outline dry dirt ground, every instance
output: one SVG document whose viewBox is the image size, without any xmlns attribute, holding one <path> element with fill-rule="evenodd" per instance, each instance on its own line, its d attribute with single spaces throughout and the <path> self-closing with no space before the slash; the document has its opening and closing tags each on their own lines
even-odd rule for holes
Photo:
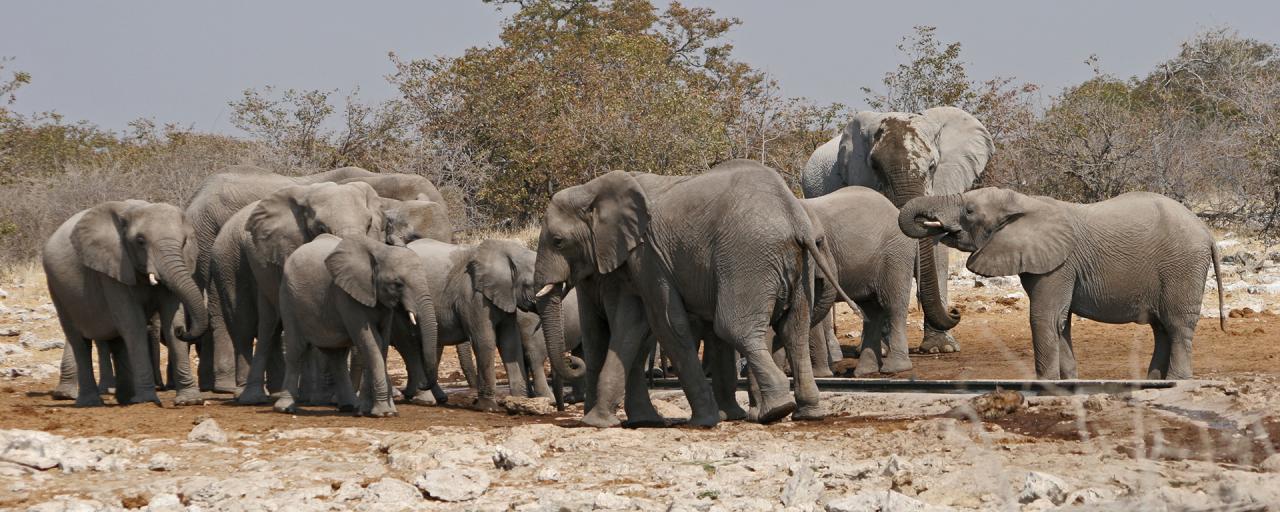
<svg viewBox="0 0 1280 512">
<path fill-rule="evenodd" d="M 1225 267 L 1230 323 L 1227 332 L 1218 331 L 1216 293 L 1208 289 L 1194 347 L 1197 380 L 1168 389 L 1069 397 L 1032 397 L 1007 415 L 985 419 L 962 408 L 972 395 L 860 393 L 822 395 L 832 417 L 820 422 L 730 423 L 711 429 L 591 429 L 575 424 L 581 408 L 530 415 L 476 413 L 460 406 L 470 394 L 458 388 L 448 407 L 399 405 L 399 418 L 358 418 L 314 406 L 297 415 L 275 414 L 267 407 L 231 406 L 227 396 L 208 394 L 205 406 L 180 408 L 152 405 L 82 409 L 50 398 L 62 339 L 38 273 L 18 273 L 0 283 L 0 338 L 0 509 L 69 510 L 127 509 L 170 510 L 384 509 L 475 510 L 1048 510 L 1280 510 L 1280 292 L 1277 263 L 1258 258 Z M 897 377 L 928 379 L 1031 378 L 1027 300 L 1014 279 L 979 280 L 959 270 L 952 277 L 953 300 L 966 313 L 955 333 L 963 347 L 959 354 L 913 355 L 914 371 Z M 1081 378 L 1142 378 L 1153 346 L 1149 327 L 1138 325 L 1105 325 L 1076 318 L 1073 330 Z M 679 392 L 653 391 L 659 410 L 673 420 L 689 414 Z M 851 349 L 860 325 L 854 312 L 843 311 L 836 327 Z M 919 344 L 919 331 L 913 327 L 911 345 Z"/>
</svg>

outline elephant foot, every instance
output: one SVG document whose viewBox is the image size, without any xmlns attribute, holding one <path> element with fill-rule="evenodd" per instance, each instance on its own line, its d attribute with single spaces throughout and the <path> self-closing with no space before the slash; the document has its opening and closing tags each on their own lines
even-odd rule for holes
<svg viewBox="0 0 1280 512">
<path fill-rule="evenodd" d="M 745 419 L 748 417 L 748 413 L 735 402 L 735 403 L 720 408 L 718 416 L 720 421 L 737 421 Z"/>
<path fill-rule="evenodd" d="M 570 391 L 572 392 L 565 393 L 563 397 L 563 402 L 566 404 L 577 404 L 583 402 L 583 397 L 576 392 Z"/>
<path fill-rule="evenodd" d="M 149 397 L 144 394 L 124 401 L 118 401 L 120 405 L 130 405 L 150 403 L 163 407 L 163 404 L 157 395 L 151 394 Z"/>
<path fill-rule="evenodd" d="M 391 390 L 391 394 L 392 394 L 391 398 L 392 402 L 402 400 L 405 398 L 405 394 L 398 388 L 392 387 Z"/>
<path fill-rule="evenodd" d="M 926 329 L 922 344 L 914 351 L 924 354 L 951 353 L 960 351 L 960 344 L 951 336 L 949 332 Z"/>
<path fill-rule="evenodd" d="M 631 418 L 629 415 L 627 420 L 621 423 L 621 427 L 634 429 L 641 428 L 663 428 L 668 426 L 668 422 L 660 416 L 656 417 Z"/>
<path fill-rule="evenodd" d="M 879 359 L 869 348 L 862 351 L 858 359 L 858 363 L 854 370 L 854 376 L 860 378 L 873 376 L 881 372 L 881 368 L 877 361 Z"/>
<path fill-rule="evenodd" d="M 239 387 L 235 384 L 234 379 L 221 380 L 221 379 L 214 383 L 213 387 L 207 390 L 202 387 L 202 391 L 208 391 L 219 394 L 235 394 L 239 392 Z"/>
<path fill-rule="evenodd" d="M 76 398 L 75 405 L 77 407 L 94 407 L 103 406 L 104 403 L 100 396 L 96 394 L 89 394 L 85 395 L 81 395 Z"/>
<path fill-rule="evenodd" d="M 826 417 L 826 413 L 821 406 L 816 404 L 799 407 L 791 414 L 792 421 L 815 421 L 824 419 Z"/>
<path fill-rule="evenodd" d="M 764 400 L 763 403 L 749 411 L 748 415 L 748 419 L 757 423 L 766 424 L 778 421 L 792 414 L 796 409 L 796 402 L 792 399 L 788 398 L 784 400 Z M 751 412 L 755 412 L 753 417 Z"/>
<path fill-rule="evenodd" d="M 51 397 L 55 400 L 75 400 L 78 396 L 78 386 L 74 384 L 59 384 L 51 393 Z"/>
<path fill-rule="evenodd" d="M 408 402 L 415 405 L 426 406 L 432 406 L 437 405 L 438 402 L 433 394 L 426 390 L 420 390 L 408 400 Z"/>
<path fill-rule="evenodd" d="M 834 373 L 829 366 L 824 365 L 820 365 L 813 368 L 813 376 L 817 378 L 821 378 L 830 377 L 834 376 Z"/>
<path fill-rule="evenodd" d="M 899 355 L 891 355 L 881 361 L 880 368 L 880 373 L 891 374 L 895 374 L 911 370 L 913 367 L 909 357 L 905 354 Z"/>
<path fill-rule="evenodd" d="M 618 426 L 622 423 L 614 414 L 599 412 L 599 408 L 594 408 L 584 416 L 581 421 L 584 425 L 600 428 L 609 428 Z"/>
<path fill-rule="evenodd" d="M 721 419 L 721 412 L 717 411 L 709 414 L 695 414 L 684 424 L 688 426 L 703 428 L 711 428 L 716 426 Z"/>
<path fill-rule="evenodd" d="M 398 413 L 392 401 L 387 400 L 385 401 L 379 401 L 375 403 L 367 415 L 373 417 L 389 417 L 398 416 Z"/>
<path fill-rule="evenodd" d="M 280 413 L 293 414 L 297 414 L 297 405 L 293 398 L 288 396 L 284 396 L 277 400 L 273 406 L 273 410 Z"/>
<path fill-rule="evenodd" d="M 357 411 L 357 406 L 353 403 L 348 403 L 344 404 L 340 404 L 336 405 L 336 409 L 340 412 L 347 413 L 353 413 Z"/>
<path fill-rule="evenodd" d="M 197 406 L 205 404 L 203 397 L 197 390 L 191 389 L 186 390 L 180 390 L 175 397 L 173 404 L 176 406 Z"/>
<path fill-rule="evenodd" d="M 264 392 L 261 386 L 246 386 L 242 392 L 235 398 L 234 403 L 241 405 L 259 405 L 268 403 L 272 398 Z"/>
<path fill-rule="evenodd" d="M 505 409 L 498 405 L 494 399 L 490 398 L 478 398 L 472 407 L 481 412 L 496 413 L 501 412 L 505 412 Z"/>
</svg>

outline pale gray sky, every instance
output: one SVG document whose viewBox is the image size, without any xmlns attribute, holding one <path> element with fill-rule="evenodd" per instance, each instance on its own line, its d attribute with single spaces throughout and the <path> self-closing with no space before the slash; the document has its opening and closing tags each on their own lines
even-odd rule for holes
<svg viewBox="0 0 1280 512">
<path fill-rule="evenodd" d="M 0 8 L 0 56 L 16 57 L 6 71 L 22 69 L 33 73 L 33 83 L 20 92 L 16 108 L 24 113 L 54 109 L 72 119 L 85 119 L 116 130 L 137 117 L 192 125 L 199 130 L 233 133 L 226 105 L 246 88 L 270 84 L 283 88 L 360 89 L 364 98 L 383 99 L 395 94 L 382 78 L 391 71 L 387 51 L 410 57 L 460 54 L 465 48 L 495 42 L 503 12 L 474 0 L 348 2 L 326 1 L 78 1 L 8 0 Z M 874 85 L 901 60 L 894 47 L 913 25 L 935 25 L 942 41 L 961 40 L 973 79 L 1002 75 L 1038 83 L 1050 94 L 1091 76 L 1083 59 L 1097 53 L 1105 71 L 1122 76 L 1142 74 L 1177 52 L 1178 43 L 1200 30 L 1226 25 L 1247 36 L 1276 42 L 1280 1 L 1084 1 L 1062 2 L 917 0 L 910 2 L 687 0 L 687 4 L 714 7 L 721 15 L 738 17 L 745 23 L 730 34 L 738 57 L 775 75 L 786 94 L 864 106 L 859 86 Z"/>
</svg>

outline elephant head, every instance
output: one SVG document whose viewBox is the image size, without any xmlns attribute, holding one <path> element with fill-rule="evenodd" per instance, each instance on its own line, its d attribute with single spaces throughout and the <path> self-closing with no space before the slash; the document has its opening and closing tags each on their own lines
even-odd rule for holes
<svg viewBox="0 0 1280 512">
<path fill-rule="evenodd" d="M 386 224 L 385 228 L 388 244 L 400 246 L 404 246 L 418 239 L 427 238 L 452 243 L 453 228 L 448 216 L 447 207 L 443 204 L 432 201 L 414 200 L 402 201 L 394 199 L 382 198 L 381 202 Z"/>
<path fill-rule="evenodd" d="M 436 384 L 438 375 L 436 314 L 427 279 L 427 272 L 420 257 L 410 249 L 388 245 L 361 235 L 343 239 L 325 259 L 326 268 L 334 278 L 334 284 L 354 300 L 365 307 L 382 309 L 394 315 L 403 312 L 410 324 L 418 329 L 429 381 Z"/>
<path fill-rule="evenodd" d="M 466 271 L 471 278 L 474 289 L 478 290 L 492 303 L 502 311 L 514 314 L 517 310 L 530 311 L 535 310 L 534 297 L 539 288 L 534 282 L 534 268 L 536 256 L 534 252 L 513 241 L 492 239 L 484 241 L 472 249 L 466 261 Z"/>
<path fill-rule="evenodd" d="M 286 187 L 257 203 L 253 208 L 244 227 L 251 235 L 253 246 L 265 260 L 280 266 L 294 250 L 322 233 L 328 233 L 342 237 L 367 236 L 375 240 L 385 240 L 386 223 L 379 197 L 371 187 L 364 183 L 336 184 L 330 183 Z"/>
<path fill-rule="evenodd" d="M 193 341 L 202 336 L 209 323 L 204 299 L 193 278 L 198 249 L 193 227 L 180 209 L 171 205 L 133 200 L 103 203 L 86 211 L 74 227 L 71 238 L 72 244 L 84 265 L 128 286 L 166 286 L 180 299 L 188 317 L 189 330 L 174 333 L 182 340 Z"/>
<path fill-rule="evenodd" d="M 984 168 L 994 148 L 990 135 L 980 122 L 964 111 L 953 107 L 936 107 L 918 114 L 862 112 L 844 129 L 836 165 L 846 173 L 846 183 L 856 183 L 853 175 L 862 175 L 880 183 L 887 197 L 899 208 L 912 199 L 923 196 L 962 192 L 972 185 Z M 946 284 L 938 281 L 934 259 L 934 242 L 932 238 L 922 238 L 920 244 L 920 286 L 923 311 L 929 324 L 944 331 L 959 323 L 959 313 L 946 311 L 939 288 Z"/>
<path fill-rule="evenodd" d="M 1052 200 L 1029 197 L 1009 190 L 994 188 L 984 188 L 960 194 L 912 199 L 904 206 L 899 215 L 899 227 L 909 236 L 917 238 L 937 238 L 940 234 L 943 244 L 971 253 L 966 265 L 974 273 L 985 276 L 1014 275 L 1024 273 L 1040 274 L 1050 272 L 1063 264 L 1075 243 L 1074 231 L 1061 206 Z"/>
<path fill-rule="evenodd" d="M 631 252 L 643 242 L 649 221 L 647 198 L 640 184 L 625 171 L 613 171 L 581 185 L 567 188 L 556 193 L 552 198 L 543 220 L 536 260 L 534 281 L 541 289 L 536 295 L 554 371 L 574 380 L 583 375 L 583 368 L 570 368 L 565 359 L 561 301 L 566 293 L 577 283 L 592 276 L 612 273 L 628 261 Z"/>
</svg>

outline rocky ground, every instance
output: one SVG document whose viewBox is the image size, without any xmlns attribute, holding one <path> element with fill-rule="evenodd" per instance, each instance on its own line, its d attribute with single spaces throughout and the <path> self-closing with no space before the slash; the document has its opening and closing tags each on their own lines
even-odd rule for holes
<svg viewBox="0 0 1280 512">
<path fill-rule="evenodd" d="M 0 508 L 21 510 L 400 509 L 481 510 L 970 510 L 1280 510 L 1280 358 L 1280 255 L 1224 235 L 1224 283 L 1230 320 L 1227 332 L 1218 331 L 1216 291 L 1209 287 L 1195 349 L 1197 380 L 1168 389 L 1116 394 L 1000 400 L 1002 409 L 971 405 L 972 395 L 860 393 L 823 395 L 832 417 L 820 422 L 784 422 L 767 426 L 732 422 L 707 431 L 689 428 L 596 430 L 575 425 L 580 408 L 558 413 L 541 401 L 507 401 L 514 414 L 484 414 L 462 408 L 401 405 L 399 418 L 356 418 L 315 406 L 295 415 L 273 414 L 268 407 L 239 407 L 212 393 L 203 407 L 110 406 L 83 410 L 50 398 L 63 341 L 38 272 L 18 273 L 0 283 L 0 488 Z M 980 279 L 957 269 L 952 278 L 953 300 L 966 314 L 956 334 L 963 344 L 961 353 L 913 356 L 915 379 L 1031 377 L 1026 301 L 1015 279 Z M 1073 329 L 1082 378 L 1134 378 L 1144 374 L 1152 341 L 1148 326 L 1099 324 L 1077 319 Z M 678 392 L 654 391 L 659 410 L 673 420 L 689 415 Z M 854 313 L 843 311 L 837 326 L 852 350 L 860 326 Z M 455 388 L 452 404 L 466 403 L 468 392 Z"/>
</svg>

